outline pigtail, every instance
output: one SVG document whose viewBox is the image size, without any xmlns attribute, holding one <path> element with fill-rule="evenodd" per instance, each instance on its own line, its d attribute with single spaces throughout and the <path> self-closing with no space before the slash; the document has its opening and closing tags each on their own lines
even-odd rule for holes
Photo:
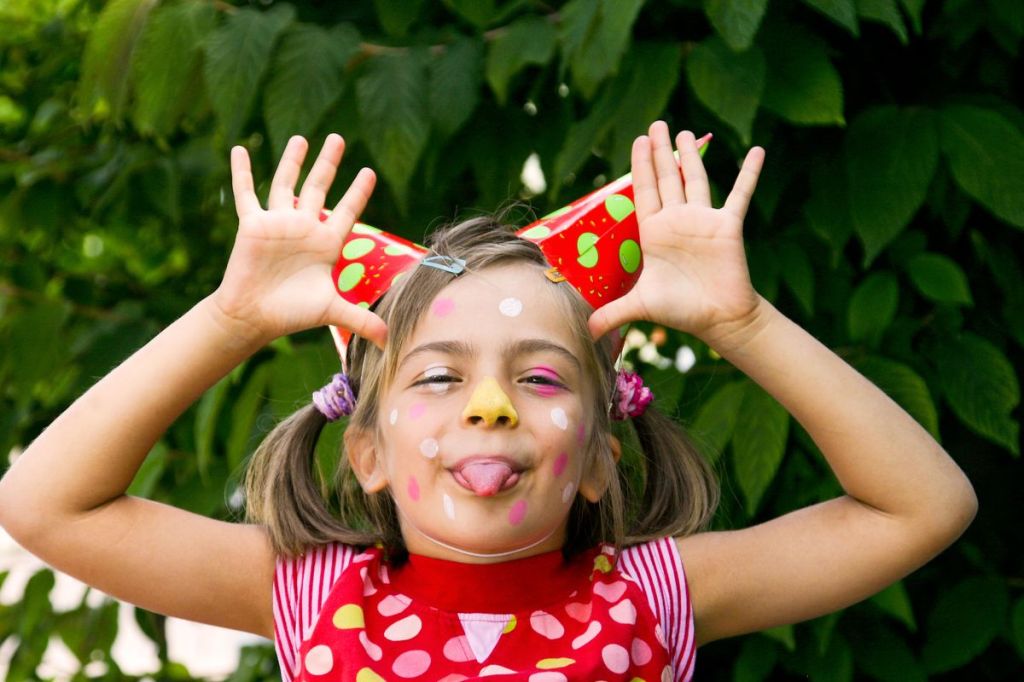
<svg viewBox="0 0 1024 682">
<path fill-rule="evenodd" d="M 265 526 L 275 552 L 279 555 L 297 556 L 311 546 L 337 541 L 355 545 L 373 544 L 377 536 L 359 530 L 332 514 L 327 501 L 328 486 L 314 463 L 316 442 L 328 420 L 312 405 L 307 405 L 276 426 L 263 441 L 252 456 L 243 481 L 246 503 L 246 521 Z"/>
<path fill-rule="evenodd" d="M 719 487 L 714 470 L 693 444 L 679 425 L 650 406 L 642 415 L 631 419 L 639 444 L 643 481 L 639 504 L 630 509 L 629 544 L 667 536 L 676 537 L 688 535 L 708 528 L 719 501 Z"/>
</svg>

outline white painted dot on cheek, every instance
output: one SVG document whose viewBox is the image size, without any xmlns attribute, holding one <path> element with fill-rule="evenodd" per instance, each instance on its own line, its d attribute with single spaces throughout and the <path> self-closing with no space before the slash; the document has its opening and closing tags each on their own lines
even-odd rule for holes
<svg viewBox="0 0 1024 682">
<path fill-rule="evenodd" d="M 433 458 L 439 453 L 439 444 L 434 438 L 426 438 L 420 444 L 419 448 L 422 455 L 428 458 Z"/>
<path fill-rule="evenodd" d="M 504 315 L 508 317 L 516 317 L 520 315 L 523 309 L 523 305 L 522 301 L 514 297 L 509 297 L 502 300 L 499 304 L 499 311 Z"/>
<path fill-rule="evenodd" d="M 455 510 L 454 503 L 452 499 L 448 494 L 443 494 L 443 506 L 445 515 L 450 519 L 453 520 L 455 519 Z"/>
<path fill-rule="evenodd" d="M 562 494 L 562 503 L 568 503 L 572 499 L 575 492 L 575 485 L 573 482 L 569 482 L 564 488 Z"/>
<path fill-rule="evenodd" d="M 564 431 L 568 428 L 568 418 L 563 408 L 557 407 L 552 409 L 550 414 L 552 422 L 560 429 Z"/>
<path fill-rule="evenodd" d="M 389 416 L 389 421 L 391 425 L 395 425 L 397 423 L 398 413 L 398 409 L 392 409 Z"/>
</svg>

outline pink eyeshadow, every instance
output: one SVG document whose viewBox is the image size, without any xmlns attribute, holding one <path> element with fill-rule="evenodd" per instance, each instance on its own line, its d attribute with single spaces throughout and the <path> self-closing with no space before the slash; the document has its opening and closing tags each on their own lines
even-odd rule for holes
<svg viewBox="0 0 1024 682">
<path fill-rule="evenodd" d="M 409 479 L 407 489 L 409 497 L 414 501 L 419 501 L 420 497 L 420 491 L 418 483 L 415 477 L 410 476 Z"/>
<path fill-rule="evenodd" d="M 568 454 L 562 451 L 556 459 L 553 466 L 553 472 L 556 477 L 561 475 L 565 469 L 567 465 L 568 461 Z"/>
<path fill-rule="evenodd" d="M 548 366 L 538 366 L 533 369 L 534 373 L 554 381 L 560 382 L 559 376 L 555 370 Z M 560 391 L 559 387 L 547 385 L 539 384 L 535 386 L 536 393 L 544 397 L 550 397 L 556 394 Z"/>
<path fill-rule="evenodd" d="M 525 519 L 526 513 L 526 500 L 517 500 L 512 506 L 509 512 L 508 518 L 511 525 L 519 525 Z"/>
<path fill-rule="evenodd" d="M 455 310 L 455 303 L 452 299 L 446 298 L 439 298 L 433 303 L 432 310 L 434 314 L 440 317 L 445 317 Z"/>
</svg>

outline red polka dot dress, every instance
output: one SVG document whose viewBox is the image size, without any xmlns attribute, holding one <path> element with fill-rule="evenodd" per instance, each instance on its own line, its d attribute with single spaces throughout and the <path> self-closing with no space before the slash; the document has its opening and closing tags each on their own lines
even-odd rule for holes
<svg viewBox="0 0 1024 682">
<path fill-rule="evenodd" d="M 296 559 L 279 561 L 275 577 L 274 604 L 277 647 L 284 681 L 325 682 L 329 680 L 364 682 L 396 681 L 455 682 L 491 677 L 528 682 L 606 681 L 665 682 L 691 679 L 694 655 L 692 618 L 681 565 L 673 541 L 665 539 L 629 548 L 616 557 L 611 547 L 598 547 L 566 563 L 560 551 L 496 564 L 474 565 L 413 555 L 399 568 L 385 564 L 378 549 L 359 551 L 343 545 L 327 545 Z"/>
</svg>

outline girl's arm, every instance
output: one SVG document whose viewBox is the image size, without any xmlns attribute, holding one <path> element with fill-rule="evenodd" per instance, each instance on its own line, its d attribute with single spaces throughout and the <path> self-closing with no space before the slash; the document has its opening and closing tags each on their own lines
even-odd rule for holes
<svg viewBox="0 0 1024 682">
<path fill-rule="evenodd" d="M 860 601 L 916 569 L 954 541 L 972 520 L 978 503 L 968 479 L 936 441 L 896 403 L 809 334 L 780 313 L 751 288 L 744 253 L 741 227 L 763 160 L 763 149 L 752 149 L 722 210 L 712 209 L 706 175 L 691 133 L 678 137 L 684 188 L 665 123 L 657 122 L 633 146 L 633 173 L 644 265 L 640 280 L 629 294 L 595 312 L 590 324 L 595 337 L 631 319 L 649 319 L 695 334 L 769 392 L 800 422 L 827 458 L 846 495 L 744 530 L 697 534 L 677 540 L 691 590 L 698 643 L 813 618 Z"/>
<path fill-rule="evenodd" d="M 165 505 L 124 495 L 144 458 L 168 426 L 203 392 L 249 355 L 277 336 L 326 323 L 342 324 L 381 344 L 386 330 L 378 317 L 340 300 L 331 283 L 330 268 L 346 235 L 371 194 L 375 178 L 369 170 L 359 174 L 328 221 L 322 225 L 317 218 L 343 152 L 343 141 L 336 134 L 328 138 L 302 189 L 298 207 L 292 207 L 294 189 L 307 147 L 300 137 L 289 142 L 271 187 L 270 210 L 264 211 L 255 196 L 247 154 L 239 147 L 232 152 L 233 186 L 241 225 L 221 286 L 78 399 L 16 461 L 0 483 L 0 521 L 16 540 L 48 563 L 116 597 L 157 612 L 273 637 L 271 593 L 275 556 L 261 527 L 216 521 Z"/>
</svg>

